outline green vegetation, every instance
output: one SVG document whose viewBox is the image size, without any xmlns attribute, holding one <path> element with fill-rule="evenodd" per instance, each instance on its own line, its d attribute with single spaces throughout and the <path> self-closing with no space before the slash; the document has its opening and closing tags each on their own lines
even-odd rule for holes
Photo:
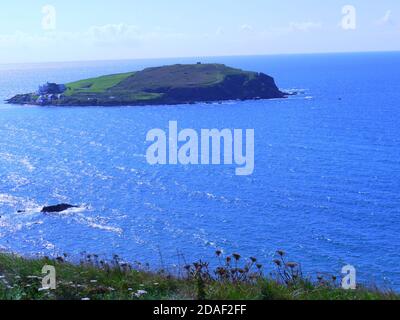
<svg viewBox="0 0 400 320">
<path fill-rule="evenodd" d="M 98 257 L 94 255 L 86 256 L 81 263 L 76 265 L 66 262 L 66 256 L 51 260 L 46 258 L 34 260 L 26 259 L 12 255 L 0 254 L 0 299 L 15 300 L 53 300 L 58 299 L 79 300 L 83 299 L 102 300 L 136 300 L 153 299 L 168 300 L 215 299 L 230 300 L 234 299 L 245 300 L 374 300 L 389 299 L 398 300 L 399 296 L 391 292 L 382 292 L 375 289 L 368 290 L 363 288 L 353 291 L 346 291 L 339 288 L 338 281 L 335 277 L 318 277 L 318 282 L 312 282 L 303 277 L 297 264 L 286 262 L 284 253 L 279 252 L 275 261 L 276 271 L 268 278 L 263 275 L 263 266 L 259 265 L 254 257 L 245 261 L 238 254 L 223 258 L 221 252 L 217 252 L 220 266 L 211 272 L 209 264 L 201 262 L 183 267 L 184 275 L 177 277 L 169 275 L 166 271 L 152 272 L 147 267 L 139 264 L 133 269 L 131 265 L 124 263 L 116 256 L 111 262 L 100 261 Z M 57 272 L 57 290 L 41 290 L 41 271 L 44 265 L 54 265 Z"/>
<path fill-rule="evenodd" d="M 134 72 L 124 73 L 116 74 L 94 78 L 73 82 L 67 84 L 67 90 L 65 93 L 66 96 L 71 96 L 75 94 L 86 93 L 103 93 L 107 90 L 109 90 L 127 78 L 135 74 Z"/>
<path fill-rule="evenodd" d="M 67 90 L 65 93 L 66 96 L 71 96 L 75 94 L 86 93 L 103 93 L 108 90 L 115 86 L 125 79 L 133 75 L 134 75 L 134 71 L 129 73 L 125 73 L 105 76 L 83 80 L 67 84 Z"/>
<path fill-rule="evenodd" d="M 67 90 L 62 94 L 43 93 L 40 97 L 34 93 L 18 95 L 8 100 L 9 103 L 18 104 L 49 105 L 58 106 L 109 106 L 179 104 L 233 100 L 268 99 L 286 97 L 275 84 L 274 79 L 262 73 L 250 72 L 228 67 L 222 64 L 197 64 L 187 65 L 180 64 L 168 66 L 149 68 L 136 72 L 117 74 L 88 79 L 66 84 Z"/>
<path fill-rule="evenodd" d="M 161 67 L 149 68 L 142 71 L 138 72 L 133 76 L 125 79 L 114 88 L 114 90 L 131 90 L 136 92 L 157 91 L 163 91 L 167 88 L 171 89 L 176 88 L 196 88 L 213 86 L 223 82 L 228 76 L 243 76 L 250 80 L 255 78 L 258 73 L 252 72 L 246 72 L 239 69 L 231 68 L 221 64 L 199 64 L 195 65 L 176 65 Z"/>
</svg>

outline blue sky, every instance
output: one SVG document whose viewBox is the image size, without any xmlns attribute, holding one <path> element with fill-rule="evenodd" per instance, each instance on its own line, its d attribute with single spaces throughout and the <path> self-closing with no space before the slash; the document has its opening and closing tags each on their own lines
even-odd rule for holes
<svg viewBox="0 0 400 320">
<path fill-rule="evenodd" d="M 147 58 L 235 55 L 254 55 L 267 54 L 372 51 L 385 51 L 400 50 L 400 1 L 394 0 L 367 1 L 363 0 L 344 1 L 334 0 L 325 1 L 315 0 L 281 0 L 277 1 L 261 0 L 156 0 L 146 1 L 124 0 L 74 0 L 64 1 L 59 0 L 37 1 L 15 0 L 2 3 L 0 9 L 0 63 Z M 354 6 L 356 20 L 355 29 L 344 30 L 341 22 L 344 16 L 341 9 L 346 5 Z"/>
</svg>

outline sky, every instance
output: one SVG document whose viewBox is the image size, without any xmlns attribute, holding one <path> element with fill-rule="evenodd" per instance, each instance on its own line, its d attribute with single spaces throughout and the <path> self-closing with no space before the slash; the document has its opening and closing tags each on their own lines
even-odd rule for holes
<svg viewBox="0 0 400 320">
<path fill-rule="evenodd" d="M 278 0 L 153 0 L 149 1 L 127 0 L 50 0 L 46 1 L 32 0 L 2 1 L 0 8 L 0 63 L 101 60 L 151 58 L 253 55 L 337 52 L 385 51 L 400 51 L 400 0 L 350 0 L 346 1 L 334 0 Z"/>
</svg>

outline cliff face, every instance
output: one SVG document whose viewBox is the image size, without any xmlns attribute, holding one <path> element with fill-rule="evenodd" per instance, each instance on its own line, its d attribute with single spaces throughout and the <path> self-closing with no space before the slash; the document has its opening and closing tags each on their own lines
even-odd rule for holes
<svg viewBox="0 0 400 320">
<path fill-rule="evenodd" d="M 278 89 L 273 78 L 263 73 L 248 72 L 218 64 L 199 64 L 195 65 L 177 65 L 154 68 L 149 68 L 139 72 L 106 76 L 93 79 L 88 79 L 65 85 L 65 92 L 57 95 L 51 94 L 46 95 L 35 93 L 18 95 L 8 100 L 9 103 L 22 104 L 66 106 L 94 106 L 98 105 L 109 106 L 140 105 L 169 104 L 176 104 L 202 102 L 211 102 L 229 100 L 269 99 L 282 98 L 287 95 Z"/>
<path fill-rule="evenodd" d="M 188 87 L 184 88 L 172 88 L 165 92 L 164 100 L 172 103 L 176 103 L 180 101 L 186 102 L 197 101 L 212 101 L 235 100 L 284 98 L 285 94 L 280 92 L 272 78 L 263 74 L 260 74 L 250 81 L 246 75 L 229 75 L 222 82 L 212 86 L 192 88 Z"/>
</svg>

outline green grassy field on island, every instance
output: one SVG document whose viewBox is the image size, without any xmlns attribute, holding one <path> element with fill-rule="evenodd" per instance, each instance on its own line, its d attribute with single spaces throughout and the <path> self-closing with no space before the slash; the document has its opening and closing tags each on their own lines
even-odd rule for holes
<svg viewBox="0 0 400 320">
<path fill-rule="evenodd" d="M 66 85 L 67 90 L 64 95 L 71 96 L 74 94 L 85 93 L 103 93 L 107 90 L 115 86 L 125 79 L 135 74 L 134 72 L 129 72 L 131 73 L 126 73 L 110 75 L 73 82 Z"/>
<path fill-rule="evenodd" d="M 286 262 L 285 257 L 278 254 L 278 258 L 273 263 L 276 270 L 273 275 L 266 276 L 263 271 L 264 267 L 258 264 L 256 258 L 244 259 L 238 255 L 221 258 L 221 253 L 217 253 L 220 266 L 212 271 L 207 263 L 200 262 L 183 267 L 181 276 L 173 276 L 166 271 L 153 272 L 145 266 L 137 265 L 135 271 L 130 265 L 123 263 L 116 257 L 110 262 L 101 261 L 96 255 L 87 255 L 80 264 L 68 263 L 66 256 L 51 260 L 47 258 L 39 259 L 26 259 L 15 255 L 5 254 L 0 254 L 0 300 L 399 300 L 399 296 L 389 291 L 385 292 L 374 289 L 361 288 L 347 291 L 340 288 L 338 279 L 334 277 L 319 277 L 315 283 L 303 277 L 297 264 Z M 56 270 L 57 286 L 56 290 L 42 289 L 42 268 L 46 265 L 53 265 Z"/>
</svg>

